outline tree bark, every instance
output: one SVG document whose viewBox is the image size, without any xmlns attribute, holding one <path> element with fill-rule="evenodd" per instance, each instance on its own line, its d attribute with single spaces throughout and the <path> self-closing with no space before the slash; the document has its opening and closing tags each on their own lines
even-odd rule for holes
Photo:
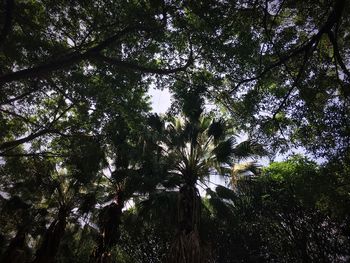
<svg viewBox="0 0 350 263">
<path fill-rule="evenodd" d="M 121 218 L 122 214 L 123 202 L 119 201 L 121 202 L 116 203 L 112 203 L 103 209 L 100 215 L 100 225 L 101 232 L 99 238 L 97 247 L 91 256 L 90 263 L 107 263 L 111 262 L 110 253 L 110 249 L 118 243 L 120 236 L 120 230 Z"/>
<path fill-rule="evenodd" d="M 11 241 L 1 260 L 1 262 L 6 263 L 21 263 L 25 261 L 25 256 L 26 258 L 25 251 L 25 237 L 26 235 L 24 231 L 20 230 L 19 230 L 16 235 Z"/>
<path fill-rule="evenodd" d="M 194 184 L 184 184 L 180 189 L 178 199 L 178 232 L 172 245 L 169 253 L 167 262 L 174 263 L 200 263 L 205 262 L 204 259 L 201 247 L 201 243 L 199 235 L 198 229 L 200 222 L 200 215 L 201 213 L 200 208 L 201 202 L 199 194 L 197 189 Z"/>
<path fill-rule="evenodd" d="M 44 239 L 36 253 L 35 259 L 31 263 L 53 263 L 55 259 L 59 246 L 61 240 L 64 234 L 66 225 L 66 219 L 68 211 L 65 207 L 61 207 L 58 214 L 58 219 L 51 223 L 50 227 L 49 227 L 44 236 Z"/>
</svg>

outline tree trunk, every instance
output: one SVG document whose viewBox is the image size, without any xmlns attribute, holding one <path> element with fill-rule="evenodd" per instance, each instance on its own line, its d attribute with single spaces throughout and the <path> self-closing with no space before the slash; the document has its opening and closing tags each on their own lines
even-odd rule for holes
<svg viewBox="0 0 350 263">
<path fill-rule="evenodd" d="M 110 249 L 118 243 L 120 236 L 119 228 L 121 223 L 122 210 L 123 206 L 123 202 L 114 203 L 114 202 L 102 209 L 100 216 L 100 228 L 101 232 L 99 238 L 97 247 L 93 253 L 90 260 L 91 263 L 107 263 L 111 262 L 110 255 Z"/>
<path fill-rule="evenodd" d="M 51 223 L 50 227 L 48 229 L 45 234 L 42 242 L 39 248 L 36 253 L 35 259 L 31 263 L 53 263 L 59 247 L 60 242 L 64 234 L 66 225 L 67 210 L 65 207 L 61 207 L 58 214 L 58 219 Z"/>
<path fill-rule="evenodd" d="M 180 189 L 178 199 L 178 232 L 175 239 L 168 256 L 168 262 L 173 263 L 199 263 L 203 262 L 203 258 L 198 230 L 199 225 L 200 221 L 200 208 L 201 202 L 199 194 L 197 189 L 194 184 L 184 184 Z"/>
<path fill-rule="evenodd" d="M 1 262 L 6 263 L 21 263 L 25 261 L 26 254 L 25 251 L 25 232 L 21 230 L 19 230 L 16 235 L 11 241 L 1 260 Z"/>
</svg>

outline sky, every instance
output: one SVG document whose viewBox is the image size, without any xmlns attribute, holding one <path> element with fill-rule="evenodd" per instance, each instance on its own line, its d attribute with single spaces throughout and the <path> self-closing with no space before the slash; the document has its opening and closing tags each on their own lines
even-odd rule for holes
<svg viewBox="0 0 350 263">
<path fill-rule="evenodd" d="M 168 89 L 161 90 L 153 88 L 152 87 L 148 93 L 151 98 L 151 101 L 152 111 L 159 114 L 165 113 L 170 106 L 171 104 L 171 95 Z"/>
</svg>

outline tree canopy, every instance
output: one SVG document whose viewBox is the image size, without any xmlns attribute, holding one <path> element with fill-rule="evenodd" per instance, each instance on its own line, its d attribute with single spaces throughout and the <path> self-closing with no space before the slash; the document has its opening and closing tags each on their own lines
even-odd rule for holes
<svg viewBox="0 0 350 263">
<path fill-rule="evenodd" d="M 350 4 L 344 0 L 299 1 L 283 0 L 226 1 L 138 0 L 119 1 L 3 0 L 0 7 L 0 262 L 176 262 L 180 263 L 219 262 L 346 262 L 350 257 L 349 203 L 350 117 Z M 173 103 L 166 114 L 152 113 L 148 91 L 152 89 L 170 89 Z M 292 156 L 281 162 L 266 162 L 292 151 L 302 151 L 309 157 Z M 218 177 L 225 179 L 218 185 L 212 181 Z"/>
</svg>

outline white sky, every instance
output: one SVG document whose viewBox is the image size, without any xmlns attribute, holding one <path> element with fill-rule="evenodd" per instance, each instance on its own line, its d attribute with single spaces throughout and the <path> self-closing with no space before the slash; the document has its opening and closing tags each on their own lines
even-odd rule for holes
<svg viewBox="0 0 350 263">
<path fill-rule="evenodd" d="M 148 93 L 151 98 L 151 101 L 152 111 L 159 114 L 165 113 L 170 106 L 171 104 L 171 95 L 168 89 L 161 90 L 157 89 L 151 87 Z"/>
</svg>

